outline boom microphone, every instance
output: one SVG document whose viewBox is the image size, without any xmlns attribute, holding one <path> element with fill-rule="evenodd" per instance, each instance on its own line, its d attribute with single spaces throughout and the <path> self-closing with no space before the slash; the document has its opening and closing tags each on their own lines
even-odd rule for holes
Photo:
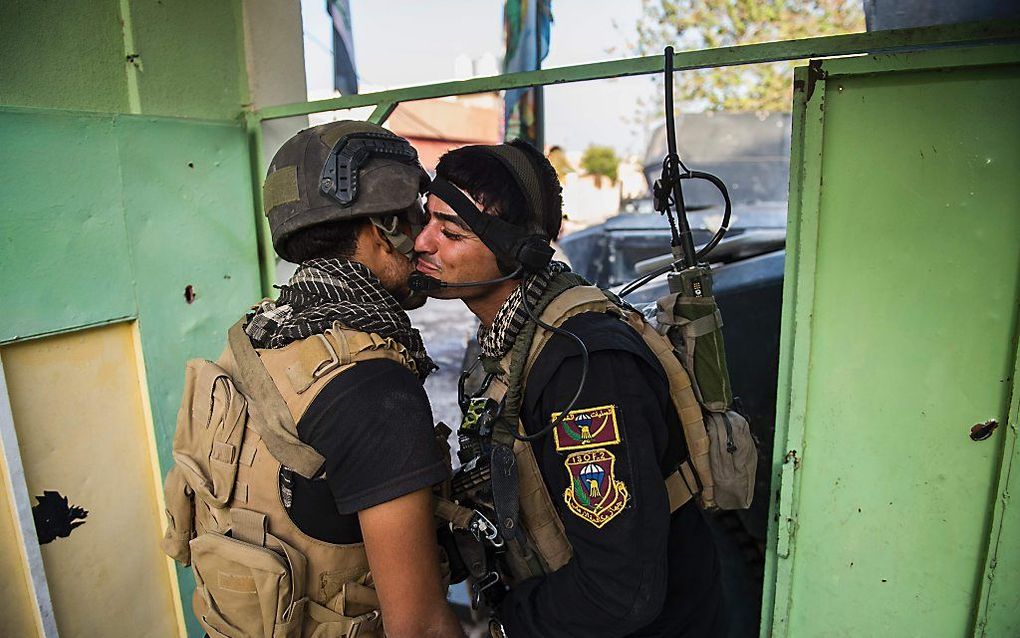
<svg viewBox="0 0 1020 638">
<path fill-rule="evenodd" d="M 410 274 L 408 280 L 408 286 L 414 292 L 429 292 L 444 288 L 465 288 L 488 285 L 498 283 L 516 278 L 522 274 L 523 269 L 519 268 L 507 275 L 497 278 L 486 280 L 458 283 L 449 283 L 422 273 L 417 271 Z"/>
</svg>

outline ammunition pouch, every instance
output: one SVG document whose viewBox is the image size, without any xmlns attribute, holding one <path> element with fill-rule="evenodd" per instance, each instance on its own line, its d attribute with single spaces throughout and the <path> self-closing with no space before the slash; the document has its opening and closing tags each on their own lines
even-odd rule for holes
<svg viewBox="0 0 1020 638">
<path fill-rule="evenodd" d="M 192 541 L 191 548 L 196 584 L 194 607 L 201 624 L 211 637 L 296 638 L 303 635 L 306 620 L 314 623 L 313 638 L 355 638 L 381 635 L 381 618 L 377 596 L 371 588 L 355 583 L 347 583 L 326 607 L 310 600 L 305 590 L 307 561 L 303 554 L 286 542 L 266 531 L 266 516 L 250 511 L 232 508 L 233 531 L 228 535 L 211 532 L 203 534 Z"/>
<path fill-rule="evenodd" d="M 304 609 L 308 602 L 304 592 L 306 558 L 290 545 L 265 531 L 265 517 L 252 512 L 241 515 L 244 510 L 233 510 L 234 528 L 231 535 L 209 532 L 200 535 L 191 542 L 191 551 L 196 582 L 195 611 L 201 624 L 211 637 L 268 636 L 275 638 L 295 638 L 300 636 L 304 618 Z M 244 533 L 240 522 L 246 518 L 262 521 Z"/>
<path fill-rule="evenodd" d="M 237 476 L 240 453 L 248 418 L 248 405 L 225 370 L 214 362 L 196 359 L 187 362 L 183 398 L 178 414 L 173 446 L 174 465 L 168 474 L 165 483 L 166 513 L 168 524 L 161 546 L 165 553 L 184 565 L 191 563 L 189 541 L 205 529 L 226 530 L 229 526 L 225 508 L 232 497 Z M 195 511 L 195 498 L 208 505 Z"/>
</svg>

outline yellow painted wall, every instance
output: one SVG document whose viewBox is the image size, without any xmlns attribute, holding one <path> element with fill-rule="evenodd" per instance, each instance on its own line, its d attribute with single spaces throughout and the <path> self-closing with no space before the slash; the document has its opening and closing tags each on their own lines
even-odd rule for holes
<svg viewBox="0 0 1020 638">
<path fill-rule="evenodd" d="M 20 637 L 37 636 L 41 634 L 36 622 L 33 597 L 31 593 L 29 577 L 24 560 L 10 485 L 4 457 L 0 454 L 0 636 Z"/>
<path fill-rule="evenodd" d="M 118 324 L 6 346 L 1 351 L 28 489 L 32 497 L 54 489 L 89 511 L 86 522 L 68 535 L 40 547 L 61 637 L 128 636 L 167 637 L 180 635 L 174 597 L 175 586 L 166 559 L 158 548 L 162 519 L 151 439 L 151 426 L 145 415 L 135 324 Z"/>
</svg>

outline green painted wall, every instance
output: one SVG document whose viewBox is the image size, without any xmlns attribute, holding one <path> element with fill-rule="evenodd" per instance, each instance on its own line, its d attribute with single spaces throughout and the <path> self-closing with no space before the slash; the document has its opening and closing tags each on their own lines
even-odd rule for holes
<svg viewBox="0 0 1020 638">
<path fill-rule="evenodd" d="M 76 3 L 36 2 L 29 0 L 8 0 L 0 5 L 0 100 L 4 105 L 16 105 L 118 112 L 128 112 L 127 81 L 123 32 L 120 21 L 119 3 L 115 0 L 97 0 Z"/>
<path fill-rule="evenodd" d="M 248 101 L 248 86 L 245 68 L 243 19 L 240 0 L 179 0 L 160 2 L 133 0 L 96 0 L 74 3 L 39 2 L 31 0 L 7 0 L 0 8 L 0 103 L 7 105 L 234 120 Z"/>
<path fill-rule="evenodd" d="M 798 71 L 787 289 L 775 476 L 782 490 L 767 579 L 775 578 L 775 616 L 762 633 L 798 636 L 961 636 L 983 626 L 991 636 L 1013 636 L 1020 620 L 1020 591 L 1010 587 L 1011 574 L 989 590 L 986 555 L 997 546 L 999 568 L 1020 562 L 1015 507 L 1002 506 L 1004 522 L 996 532 L 992 515 L 1014 477 L 1002 472 L 1002 461 L 1015 455 L 1016 408 L 1009 405 L 1015 391 L 1020 287 L 1020 181 L 1020 48 L 992 47 L 960 51 L 880 56 L 823 62 L 816 72 Z M 970 427 L 992 417 L 1008 425 L 986 441 L 971 441 Z M 980 608 L 983 586 L 991 613 L 987 620 Z"/>
<path fill-rule="evenodd" d="M 4 109 L 0 113 L 0 162 L 14 170 L 0 171 L 0 239 L 4 263 L 0 271 L 0 284 L 5 290 L 16 291 L 18 303 L 12 305 L 7 320 L 0 324 L 0 341 L 73 328 L 136 314 L 135 291 L 129 261 L 128 236 L 124 216 L 118 151 L 112 118 L 70 112 L 58 114 Z"/>
<path fill-rule="evenodd" d="M 1020 636 L 1020 550 L 1020 507 L 1010 499 L 1020 494 L 1020 445 L 1017 440 L 1020 427 L 1020 393 L 1015 372 L 1020 369 L 1020 349 L 1014 363 L 1013 394 L 1007 427 L 1002 429 L 1004 451 L 997 488 L 998 497 L 995 502 L 981 596 L 978 610 L 975 636 Z"/>
<path fill-rule="evenodd" d="M 260 296 L 249 139 L 242 120 L 248 101 L 242 1 L 177 0 L 162 2 L 122 0 L 64 3 L 12 0 L 0 4 L 0 157 L 5 168 L 0 177 L 0 284 L 13 302 L 0 331 L 0 343 L 129 318 L 138 320 L 160 462 L 164 472 L 171 466 L 170 452 L 186 359 L 219 355 L 226 328 Z M 189 570 L 178 570 L 190 636 L 203 635 L 189 610 L 193 581 Z M 193 304 L 184 299 L 187 285 L 194 291 Z"/>
<path fill-rule="evenodd" d="M 223 119 L 235 119 L 249 99 L 245 69 L 241 3 L 237 1 L 175 0 L 171 2 L 130 2 L 131 20 L 135 50 L 139 53 L 143 71 L 137 73 L 141 112 L 148 114 Z"/>
</svg>

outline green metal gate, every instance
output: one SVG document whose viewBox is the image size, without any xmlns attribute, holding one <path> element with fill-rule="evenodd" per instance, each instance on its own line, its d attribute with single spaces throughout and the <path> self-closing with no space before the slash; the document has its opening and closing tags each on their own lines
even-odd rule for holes
<svg viewBox="0 0 1020 638">
<path fill-rule="evenodd" d="M 1018 636 L 1020 631 L 1020 516 L 1007 497 L 1017 489 L 1016 459 L 1018 302 L 1020 285 L 1020 47 L 990 47 L 829 60 L 798 69 L 796 76 L 790 207 L 774 481 L 779 486 L 778 519 L 770 535 L 769 561 L 762 634 L 805 636 Z M 971 427 L 992 420 L 1001 425 L 986 440 L 972 440 Z"/>
</svg>

